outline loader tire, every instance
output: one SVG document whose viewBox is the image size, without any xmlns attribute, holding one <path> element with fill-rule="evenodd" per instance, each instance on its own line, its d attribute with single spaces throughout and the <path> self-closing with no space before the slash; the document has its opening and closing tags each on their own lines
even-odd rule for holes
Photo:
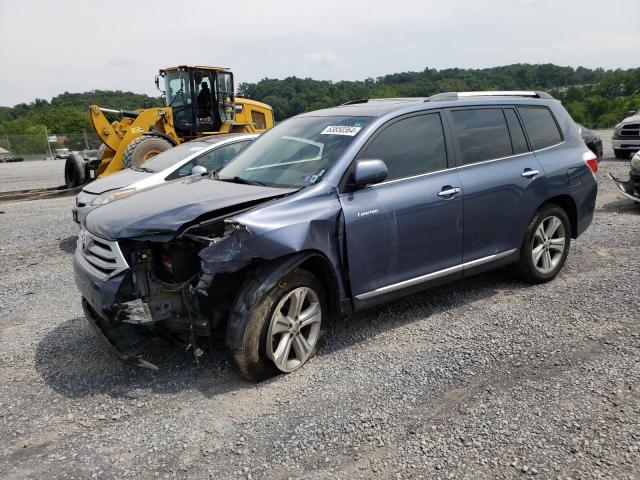
<svg viewBox="0 0 640 480">
<path fill-rule="evenodd" d="M 86 167 L 84 158 L 78 152 L 71 152 L 68 156 L 65 162 L 65 184 L 67 188 L 72 188 L 80 186 L 86 183 L 87 176 L 86 173 Z"/>
<path fill-rule="evenodd" d="M 131 168 L 139 165 L 156 155 L 173 147 L 170 142 L 162 138 L 153 136 L 146 136 L 144 135 L 132 141 L 127 147 L 123 156 L 123 161 L 125 168 Z"/>
<path fill-rule="evenodd" d="M 104 153 L 108 148 L 106 145 L 107 144 L 102 143 L 99 147 L 98 149 L 97 158 L 98 160 L 102 160 L 102 157 Z"/>
</svg>

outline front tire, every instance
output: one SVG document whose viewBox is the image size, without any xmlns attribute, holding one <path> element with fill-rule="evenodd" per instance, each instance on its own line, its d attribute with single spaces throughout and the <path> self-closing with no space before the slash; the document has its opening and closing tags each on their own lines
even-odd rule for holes
<svg viewBox="0 0 640 480">
<path fill-rule="evenodd" d="M 614 149 L 614 154 L 616 159 L 628 159 L 630 154 L 631 153 L 627 150 L 621 149 Z"/>
<path fill-rule="evenodd" d="M 132 141 L 127 147 L 123 155 L 123 161 L 125 168 L 130 168 L 138 166 L 154 156 L 173 147 L 170 142 L 163 138 L 148 135 L 144 135 Z"/>
<path fill-rule="evenodd" d="M 249 380 L 257 382 L 281 373 L 289 373 L 303 366 L 315 353 L 322 335 L 323 322 L 328 315 L 328 305 L 325 292 L 321 282 L 308 271 L 298 268 L 284 276 L 271 290 L 266 293 L 255 308 L 250 312 L 240 347 L 231 352 L 234 364 L 239 373 Z"/>
<path fill-rule="evenodd" d="M 567 257 L 571 240 L 571 228 L 569 219 L 564 209 L 554 204 L 550 204 L 542 207 L 533 217 L 527 229 L 520 251 L 520 258 L 517 264 L 518 273 L 526 282 L 534 284 L 548 282 L 556 276 L 563 266 Z"/>
</svg>

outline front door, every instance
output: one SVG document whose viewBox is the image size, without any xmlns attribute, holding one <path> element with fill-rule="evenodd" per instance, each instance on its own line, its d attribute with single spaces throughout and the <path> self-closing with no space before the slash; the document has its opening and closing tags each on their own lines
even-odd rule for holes
<svg viewBox="0 0 640 480">
<path fill-rule="evenodd" d="M 358 159 L 382 159 L 386 164 L 390 173 L 384 182 L 340 195 L 345 222 L 347 252 L 352 293 L 359 300 L 365 300 L 429 280 L 424 276 L 460 265 L 462 255 L 462 193 L 456 170 L 449 168 L 446 142 L 440 113 L 428 113 L 401 118 L 386 126 L 372 138 L 359 155 Z"/>
</svg>

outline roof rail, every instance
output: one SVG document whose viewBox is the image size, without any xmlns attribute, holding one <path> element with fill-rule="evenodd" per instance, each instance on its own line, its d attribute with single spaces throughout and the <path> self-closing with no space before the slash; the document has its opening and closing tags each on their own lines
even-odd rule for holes
<svg viewBox="0 0 640 480">
<path fill-rule="evenodd" d="M 554 99 L 549 93 L 542 91 L 476 91 L 474 92 L 449 92 L 439 93 L 429 97 L 426 101 L 441 101 L 458 100 L 464 98 L 487 97 L 524 97 L 546 99 Z"/>
<path fill-rule="evenodd" d="M 340 105 L 340 106 L 344 106 L 358 104 L 366 103 L 370 100 L 366 98 L 364 99 L 359 99 L 346 102 Z"/>
<path fill-rule="evenodd" d="M 413 102 L 426 101 L 429 97 L 390 97 L 388 98 L 378 98 L 360 99 L 347 102 L 340 105 L 341 106 L 355 105 L 358 104 L 369 103 L 400 102 Z"/>
</svg>

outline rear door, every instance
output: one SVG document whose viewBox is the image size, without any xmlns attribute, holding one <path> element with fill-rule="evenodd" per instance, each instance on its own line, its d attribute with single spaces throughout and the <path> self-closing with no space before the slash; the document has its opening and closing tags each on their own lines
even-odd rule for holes
<svg viewBox="0 0 640 480">
<path fill-rule="evenodd" d="M 447 145 L 440 113 L 422 113 L 393 121 L 377 132 L 360 153 L 357 159 L 382 159 L 386 164 L 390 173 L 384 182 L 340 195 L 345 221 L 348 262 L 352 292 L 358 300 L 365 300 L 426 281 L 424 275 L 460 265 L 462 250 L 462 196 L 459 179 L 454 168 L 447 162 L 451 155 Z M 440 194 L 444 190 L 457 192 L 446 195 Z"/>
<path fill-rule="evenodd" d="M 456 139 L 456 156 L 459 166 L 458 170 L 464 193 L 464 218 L 463 263 L 470 262 L 502 254 L 506 255 L 519 248 L 527 226 L 545 189 L 543 170 L 528 144 L 515 108 L 498 106 L 453 109 L 449 112 L 452 126 Z"/>
</svg>

